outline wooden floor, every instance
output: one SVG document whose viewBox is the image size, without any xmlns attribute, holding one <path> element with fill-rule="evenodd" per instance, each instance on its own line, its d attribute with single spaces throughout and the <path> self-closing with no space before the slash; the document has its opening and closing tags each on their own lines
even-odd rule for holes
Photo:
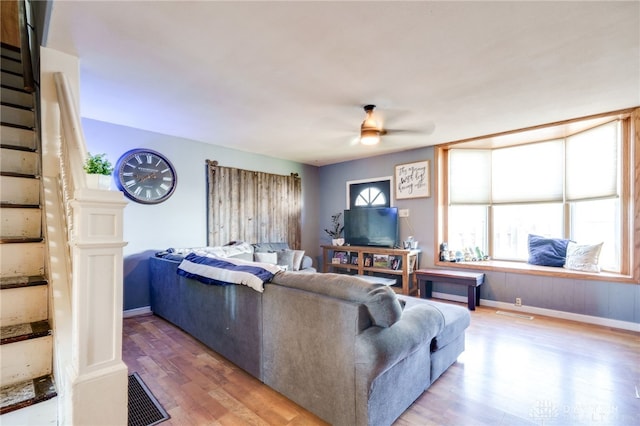
<svg viewBox="0 0 640 426">
<path fill-rule="evenodd" d="M 557 319 L 536 317 L 532 320 L 495 314 L 497 310 L 480 306 L 472 313 L 472 324 L 467 331 L 466 350 L 452 366 L 396 421 L 398 425 L 640 425 L 640 334 Z M 154 315 L 124 319 L 123 356 L 131 374 L 137 371 L 172 418 L 162 425 L 323 425 L 321 420 L 264 385 L 170 324 Z"/>
</svg>

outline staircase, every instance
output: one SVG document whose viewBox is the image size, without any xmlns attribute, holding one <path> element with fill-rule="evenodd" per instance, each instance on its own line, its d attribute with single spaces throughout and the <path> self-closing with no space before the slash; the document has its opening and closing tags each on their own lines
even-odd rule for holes
<svg viewBox="0 0 640 426">
<path fill-rule="evenodd" d="M 35 130 L 36 126 L 33 95 L 23 90 L 22 68 L 19 50 L 3 45 L 1 49 L 1 110 L 0 149 L 0 318 L 1 342 L 0 349 L 1 371 L 1 415 L 53 398 L 56 394 L 52 373 L 53 353 L 52 332 L 49 321 L 49 289 L 45 269 L 45 246 L 42 229 L 41 182 L 41 158 Z"/>
</svg>

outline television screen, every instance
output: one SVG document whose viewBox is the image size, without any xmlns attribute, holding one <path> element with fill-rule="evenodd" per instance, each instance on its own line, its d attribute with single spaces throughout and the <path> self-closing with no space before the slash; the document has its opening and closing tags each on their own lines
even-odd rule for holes
<svg viewBox="0 0 640 426">
<path fill-rule="evenodd" d="M 357 208 L 344 211 L 344 227 L 345 243 L 350 245 L 363 246 L 396 247 L 398 242 L 398 209 L 394 207 L 388 208 Z"/>
</svg>

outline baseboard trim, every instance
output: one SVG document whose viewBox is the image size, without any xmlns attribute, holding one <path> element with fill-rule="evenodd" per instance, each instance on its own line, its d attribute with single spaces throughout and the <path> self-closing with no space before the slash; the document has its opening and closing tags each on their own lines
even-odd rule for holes
<svg viewBox="0 0 640 426">
<path fill-rule="evenodd" d="M 627 331 L 640 332 L 640 324 L 637 323 L 605 318 L 567 312 L 555 310 L 524 305 L 519 307 L 511 303 L 501 302 L 490 300 L 480 299 L 480 305 L 495 308 L 509 310 L 516 312 L 545 316 L 576 321 L 596 325 L 627 330 Z M 438 292 L 433 292 L 433 297 L 440 299 L 464 303 L 467 304 L 467 297 L 463 296 L 454 295 Z"/>
<path fill-rule="evenodd" d="M 132 309 L 123 311 L 123 318 L 128 318 L 137 316 L 148 315 L 152 313 L 150 306 L 149 306 L 137 308 Z"/>
</svg>

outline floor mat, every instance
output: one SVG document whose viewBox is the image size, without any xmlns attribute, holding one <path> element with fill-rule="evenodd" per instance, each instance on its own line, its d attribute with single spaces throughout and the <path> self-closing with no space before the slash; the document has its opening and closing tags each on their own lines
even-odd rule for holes
<svg viewBox="0 0 640 426">
<path fill-rule="evenodd" d="M 128 376 L 128 426 L 149 426 L 158 424 L 169 418 L 169 416 L 136 372 Z"/>
</svg>

